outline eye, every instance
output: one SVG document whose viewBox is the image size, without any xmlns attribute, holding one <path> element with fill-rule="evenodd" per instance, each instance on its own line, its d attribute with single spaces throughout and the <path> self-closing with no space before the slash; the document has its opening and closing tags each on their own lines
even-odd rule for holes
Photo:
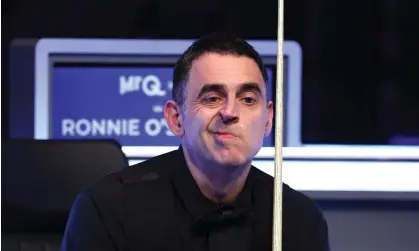
<svg viewBox="0 0 419 251">
<path fill-rule="evenodd" d="M 215 96 L 210 96 L 205 98 L 202 100 L 206 103 L 215 103 L 221 100 L 219 97 Z"/>
<path fill-rule="evenodd" d="M 244 97 L 243 100 L 245 104 L 250 105 L 254 104 L 256 101 L 257 100 L 252 97 Z"/>
</svg>

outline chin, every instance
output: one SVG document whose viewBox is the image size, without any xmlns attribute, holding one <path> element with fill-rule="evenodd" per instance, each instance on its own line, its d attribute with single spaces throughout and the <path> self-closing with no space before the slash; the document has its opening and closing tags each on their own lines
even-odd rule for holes
<svg viewBox="0 0 419 251">
<path fill-rule="evenodd" d="M 247 164 L 250 162 L 248 157 L 242 152 L 236 151 L 226 150 L 222 150 L 217 153 L 214 159 L 219 163 L 222 165 L 229 166 L 238 166 Z"/>
<path fill-rule="evenodd" d="M 236 161 L 232 160 L 234 161 L 228 160 L 230 161 L 224 161 L 220 163 L 221 166 L 230 167 L 241 167 L 246 165 L 250 163 L 242 161 Z"/>
</svg>

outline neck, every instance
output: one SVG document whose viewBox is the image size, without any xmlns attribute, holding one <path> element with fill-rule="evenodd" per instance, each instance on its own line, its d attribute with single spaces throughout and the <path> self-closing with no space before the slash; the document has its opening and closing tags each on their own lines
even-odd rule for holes
<svg viewBox="0 0 419 251">
<path fill-rule="evenodd" d="M 194 158 L 194 156 L 189 155 L 186 149 L 184 149 L 184 153 L 187 165 L 193 177 L 197 183 L 202 193 L 209 199 L 215 202 L 227 204 L 235 200 L 238 195 L 242 190 L 246 181 L 251 165 L 251 163 L 241 166 L 222 166 L 198 160 L 200 158 Z"/>
</svg>

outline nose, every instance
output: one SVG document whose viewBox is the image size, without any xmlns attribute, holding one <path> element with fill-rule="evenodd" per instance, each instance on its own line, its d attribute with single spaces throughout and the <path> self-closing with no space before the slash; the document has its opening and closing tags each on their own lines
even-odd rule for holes
<svg viewBox="0 0 419 251">
<path fill-rule="evenodd" d="M 234 100 L 230 100 L 226 102 L 225 103 L 225 104 L 220 111 L 221 116 L 223 121 L 225 124 L 229 123 L 233 123 L 237 121 L 239 117 L 239 108 L 237 102 Z"/>
</svg>

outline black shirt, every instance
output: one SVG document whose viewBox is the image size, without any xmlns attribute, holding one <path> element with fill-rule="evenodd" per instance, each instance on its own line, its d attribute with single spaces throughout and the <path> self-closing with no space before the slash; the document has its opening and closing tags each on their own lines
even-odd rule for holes
<svg viewBox="0 0 419 251">
<path fill-rule="evenodd" d="M 187 166 L 181 147 L 177 150 L 161 155 L 107 176 L 90 188 L 80 194 L 73 205 L 62 244 L 62 251 L 156 251 L 160 250 L 183 251 L 269 251 L 272 247 L 273 178 L 252 166 L 244 187 L 233 204 L 219 205 L 206 198 L 200 191 Z M 283 191 L 283 251 L 329 251 L 327 226 L 321 211 L 311 199 L 284 184 Z"/>
</svg>

